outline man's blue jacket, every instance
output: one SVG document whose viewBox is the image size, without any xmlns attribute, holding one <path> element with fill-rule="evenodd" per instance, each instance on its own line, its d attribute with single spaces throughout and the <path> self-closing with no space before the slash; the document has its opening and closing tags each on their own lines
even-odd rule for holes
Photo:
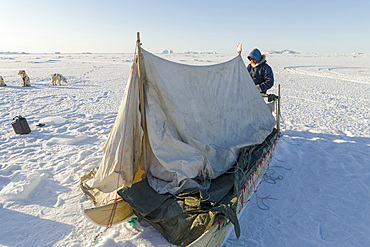
<svg viewBox="0 0 370 247">
<path fill-rule="evenodd" d="M 247 68 L 255 84 L 259 86 L 261 90 L 261 93 L 266 93 L 267 90 L 273 86 L 274 82 L 273 72 L 270 66 L 266 63 L 265 56 L 266 55 L 261 55 L 261 54 L 258 49 L 254 49 L 247 58 L 253 57 L 257 62 L 257 65 L 254 66 L 251 64 L 248 65 Z"/>
</svg>

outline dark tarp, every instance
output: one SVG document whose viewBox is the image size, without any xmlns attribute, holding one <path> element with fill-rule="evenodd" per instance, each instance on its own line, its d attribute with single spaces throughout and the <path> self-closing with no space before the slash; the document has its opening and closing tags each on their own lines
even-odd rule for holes
<svg viewBox="0 0 370 247">
<path fill-rule="evenodd" d="M 211 180 L 210 188 L 206 191 L 197 190 L 192 192 L 184 193 L 175 196 L 171 194 L 159 194 L 150 187 L 146 179 L 118 191 L 118 193 L 125 201 L 131 205 L 135 213 L 140 219 L 144 219 L 159 231 L 171 243 L 177 245 L 188 245 L 199 237 L 212 226 L 217 215 L 221 215 L 234 224 L 237 237 L 240 237 L 240 228 L 237 216 L 236 209 L 238 197 L 238 192 L 246 181 L 250 173 L 254 170 L 263 154 L 267 152 L 275 140 L 277 133 L 276 128 L 262 144 L 257 145 L 244 148 L 240 150 L 239 157 L 233 168 L 215 179 Z"/>
</svg>

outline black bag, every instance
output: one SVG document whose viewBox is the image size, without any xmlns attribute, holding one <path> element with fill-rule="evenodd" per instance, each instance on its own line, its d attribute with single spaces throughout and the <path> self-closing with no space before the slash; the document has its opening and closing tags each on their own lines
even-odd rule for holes
<svg viewBox="0 0 370 247">
<path fill-rule="evenodd" d="M 11 123 L 16 134 L 27 134 L 31 132 L 31 130 L 28 124 L 26 119 L 21 116 L 17 116 L 15 117 L 14 117 L 12 122 Z"/>
</svg>

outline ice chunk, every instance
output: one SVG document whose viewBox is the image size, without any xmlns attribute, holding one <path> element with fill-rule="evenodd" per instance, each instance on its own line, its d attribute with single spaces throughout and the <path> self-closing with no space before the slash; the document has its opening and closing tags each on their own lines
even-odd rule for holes
<svg viewBox="0 0 370 247">
<path fill-rule="evenodd" d="M 33 172 L 29 174 L 19 174 L 13 178 L 11 182 L 6 185 L 0 192 L 0 198 L 13 201 L 22 200 L 26 199 L 38 186 L 40 183 L 43 176 L 44 178 L 44 174 L 40 175 L 40 174 L 36 172 Z"/>
<path fill-rule="evenodd" d="M 39 120 L 40 123 L 49 124 L 54 124 L 52 123 L 59 124 L 66 122 L 66 121 L 63 117 L 57 116 L 49 116 L 51 117 L 46 117 Z"/>
</svg>

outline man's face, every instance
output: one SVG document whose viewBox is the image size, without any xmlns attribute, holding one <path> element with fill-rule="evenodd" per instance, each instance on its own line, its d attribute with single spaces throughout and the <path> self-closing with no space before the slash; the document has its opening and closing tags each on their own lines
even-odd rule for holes
<svg viewBox="0 0 370 247">
<path fill-rule="evenodd" d="M 257 61 L 255 59 L 251 58 L 250 59 L 252 65 L 256 65 L 257 63 Z"/>
</svg>

